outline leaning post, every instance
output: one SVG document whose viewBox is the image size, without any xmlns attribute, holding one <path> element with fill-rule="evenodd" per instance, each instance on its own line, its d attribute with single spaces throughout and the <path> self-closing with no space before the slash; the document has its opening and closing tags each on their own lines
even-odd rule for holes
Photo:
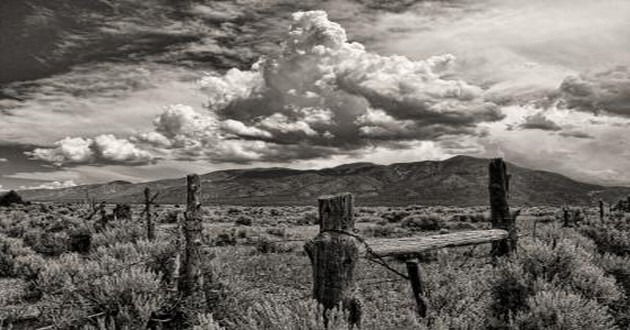
<svg viewBox="0 0 630 330">
<path fill-rule="evenodd" d="M 417 306 L 417 310 L 421 318 L 425 318 L 427 314 L 427 304 L 424 298 L 423 293 L 422 279 L 420 273 L 419 265 L 417 260 L 407 260 L 406 263 L 407 270 L 412 289 L 413 295 Z"/>
<path fill-rule="evenodd" d="M 332 196 L 323 196 L 318 199 L 320 232 L 315 238 L 307 242 L 304 247 L 311 261 L 314 281 L 313 296 L 324 308 L 324 322 L 328 323 L 326 312 L 342 305 L 348 313 L 350 325 L 360 327 L 361 315 L 361 304 L 358 297 L 354 274 L 355 268 L 359 260 L 359 246 L 357 238 L 352 233 L 354 228 L 353 207 L 353 195 L 349 193 L 343 193 Z"/>
<path fill-rule="evenodd" d="M 491 161 L 489 167 L 489 189 L 491 212 L 491 224 L 494 229 L 502 229 L 508 231 L 508 237 L 504 240 L 497 241 L 492 243 L 492 256 L 495 257 L 509 256 L 516 251 L 518 237 L 515 222 L 516 214 L 510 214 L 508 202 L 509 182 L 509 177 L 507 173 L 505 162 L 500 158 L 496 158 Z"/>
<path fill-rule="evenodd" d="M 187 210 L 185 214 L 184 233 L 184 245 L 185 243 L 184 253 L 181 259 L 180 272 L 180 276 L 178 288 L 184 297 L 189 296 L 200 288 L 202 279 L 200 268 L 201 260 L 200 248 L 202 228 L 201 205 L 200 199 L 201 191 L 201 183 L 200 178 L 197 174 L 187 175 Z"/>
</svg>

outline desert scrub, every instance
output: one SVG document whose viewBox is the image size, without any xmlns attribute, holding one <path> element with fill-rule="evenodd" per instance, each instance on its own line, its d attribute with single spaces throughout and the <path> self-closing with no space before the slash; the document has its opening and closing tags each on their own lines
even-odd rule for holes
<svg viewBox="0 0 630 330">
<path fill-rule="evenodd" d="M 547 291 L 551 292 L 555 295 L 561 295 L 557 292 L 567 292 L 583 301 L 591 301 L 607 311 L 609 307 L 618 305 L 624 298 L 623 292 L 617 284 L 616 280 L 596 264 L 599 257 L 583 247 L 592 246 L 592 242 L 583 237 L 579 239 L 574 230 L 565 231 L 552 233 L 546 237 L 550 242 L 543 240 L 522 240 L 519 255 L 511 260 L 504 260 L 499 264 L 492 289 L 493 299 L 490 318 L 494 326 L 500 328 L 507 322 L 514 321 L 513 316 L 519 313 L 523 315 L 532 311 L 536 313 L 534 302 L 540 305 L 543 298 L 532 299 L 542 292 Z M 553 311 L 562 318 L 569 316 L 564 309 Z M 557 296 L 560 304 L 568 301 L 562 296 Z M 526 329 L 530 329 L 527 324 L 522 325 L 520 319 L 515 322 Z M 616 320 L 610 314 L 606 314 L 606 319 Z"/>
<path fill-rule="evenodd" d="M 579 229 L 582 234 L 592 239 L 596 243 L 598 250 L 602 253 L 611 253 L 622 256 L 630 256 L 630 231 L 624 231 L 614 228 L 606 226 L 584 226 Z"/>
<path fill-rule="evenodd" d="M 406 211 L 389 211 L 384 213 L 383 214 L 382 212 L 381 217 L 390 223 L 397 223 L 401 221 L 407 217 L 411 215 L 411 213 Z"/>
<path fill-rule="evenodd" d="M 245 215 L 240 215 L 235 221 L 235 225 L 246 226 L 250 226 L 253 224 L 253 220 L 252 217 Z"/>
<path fill-rule="evenodd" d="M 93 234 L 92 239 L 92 248 L 97 248 L 103 246 L 109 246 L 116 243 L 136 242 L 146 236 L 146 230 L 144 227 L 144 223 L 140 221 L 132 221 L 122 219 L 124 220 L 109 221 L 106 227 L 99 232 Z"/>
<path fill-rule="evenodd" d="M 595 264 L 597 256 L 578 245 L 574 241 L 563 239 L 554 244 L 542 243 L 527 245 L 523 249 L 523 253 L 518 257 L 525 272 L 532 275 L 534 279 L 542 278 L 550 282 L 569 287 L 587 298 L 592 298 L 604 303 L 611 303 L 620 299 L 622 295 L 613 277 L 606 275 L 602 269 Z"/>
<path fill-rule="evenodd" d="M 49 260 L 39 273 L 37 282 L 42 294 L 42 304 L 49 306 L 42 318 L 68 327 L 81 325 L 87 315 L 102 312 L 105 318 L 112 318 L 116 324 L 125 326 L 131 329 L 146 328 L 151 314 L 160 310 L 169 301 L 170 293 L 164 279 L 164 274 L 170 274 L 172 270 L 173 247 L 169 246 L 167 242 L 153 242 L 141 241 L 137 244 L 120 243 L 107 247 L 100 247 L 88 259 L 75 254 L 64 254 L 55 260 Z"/>
<path fill-rule="evenodd" d="M 610 330 L 619 329 L 615 324 L 615 322 L 608 312 L 608 308 L 593 300 L 586 299 L 579 295 L 569 292 L 561 290 L 555 291 L 542 291 L 533 296 L 528 299 L 527 304 L 530 310 L 519 312 L 516 316 L 510 327 L 511 329 L 526 330 L 549 329 L 569 329 Z"/>
<path fill-rule="evenodd" d="M 23 240 L 9 237 L 3 234 L 0 234 L 0 277 L 13 277 L 21 275 L 19 270 L 20 258 L 28 256 L 33 256 L 37 254 L 29 247 L 24 245 Z"/>
<path fill-rule="evenodd" d="M 439 215 L 433 214 L 423 214 L 421 215 L 412 215 L 405 218 L 400 223 L 401 227 L 406 228 L 413 230 L 433 231 L 443 228 L 444 224 L 442 219 Z"/>
<path fill-rule="evenodd" d="M 397 237 L 408 236 L 409 232 L 399 227 L 394 224 L 376 224 L 369 226 L 365 227 L 362 231 L 363 236 L 368 237 Z"/>
</svg>

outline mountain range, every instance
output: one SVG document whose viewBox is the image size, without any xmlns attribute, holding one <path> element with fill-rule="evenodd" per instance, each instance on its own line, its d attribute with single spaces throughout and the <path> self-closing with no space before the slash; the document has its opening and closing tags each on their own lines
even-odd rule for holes
<svg viewBox="0 0 630 330">
<path fill-rule="evenodd" d="M 201 176 L 203 191 L 202 200 L 204 204 L 265 205 L 303 205 L 314 204 L 318 196 L 348 191 L 354 193 L 358 205 L 457 205 L 461 206 L 484 205 L 488 203 L 488 165 L 491 160 L 466 156 L 456 156 L 442 161 L 428 161 L 382 165 L 370 163 L 355 163 L 317 170 L 299 170 L 279 167 L 215 171 Z M 607 202 L 613 202 L 630 194 L 630 187 L 611 187 L 579 182 L 562 175 L 546 171 L 529 169 L 506 162 L 508 171 L 512 177 L 510 183 L 510 204 L 526 206 L 551 205 L 594 205 L 597 200 L 602 199 Z M 122 203 L 141 203 L 144 199 L 143 190 L 148 186 L 154 191 L 161 192 L 157 203 L 180 204 L 186 201 L 186 178 L 178 178 L 139 183 L 118 181 L 50 190 L 40 189 L 19 191 L 26 200 L 37 201 L 76 202 L 92 198 L 98 201 Z"/>
</svg>

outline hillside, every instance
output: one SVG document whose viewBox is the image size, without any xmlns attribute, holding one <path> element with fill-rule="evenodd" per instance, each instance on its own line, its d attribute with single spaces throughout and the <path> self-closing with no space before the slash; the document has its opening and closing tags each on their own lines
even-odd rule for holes
<svg viewBox="0 0 630 330">
<path fill-rule="evenodd" d="M 313 204 L 318 196 L 343 191 L 354 192 L 358 204 L 385 205 L 417 204 L 434 205 L 484 205 L 488 202 L 487 183 L 487 167 L 490 160 L 463 156 L 458 156 L 442 161 L 429 161 L 383 165 L 368 163 L 358 163 L 317 170 L 299 170 L 283 168 L 267 168 L 218 171 L 202 175 L 204 192 L 203 203 L 276 205 Z M 559 174 L 524 168 L 508 163 L 508 172 L 512 175 L 510 196 L 512 205 L 587 205 L 600 198 L 610 202 L 630 193 L 630 187 L 607 187 L 578 182 Z M 19 192 L 29 201 L 82 201 L 88 196 L 112 202 L 141 202 L 143 198 L 143 189 L 148 186 L 161 192 L 159 203 L 185 203 L 185 177 L 137 184 L 122 181 L 52 190 L 28 190 Z"/>
</svg>

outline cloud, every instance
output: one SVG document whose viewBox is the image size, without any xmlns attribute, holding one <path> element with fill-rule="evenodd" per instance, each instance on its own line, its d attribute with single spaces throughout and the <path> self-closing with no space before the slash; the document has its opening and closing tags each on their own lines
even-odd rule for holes
<svg viewBox="0 0 630 330">
<path fill-rule="evenodd" d="M 447 135 L 480 135 L 477 124 L 498 121 L 504 117 L 497 105 L 485 99 L 483 88 L 453 77 L 452 69 L 455 58 L 450 55 L 435 56 L 419 62 L 400 56 L 383 56 L 366 51 L 363 45 L 348 41 L 345 31 L 339 24 L 329 21 L 324 11 L 296 12 L 289 32 L 279 55 L 262 58 L 248 70 L 230 69 L 223 75 L 207 75 L 199 80 L 200 89 L 207 99 L 204 110 L 181 104 L 169 106 L 153 120 L 153 129 L 125 138 L 105 134 L 92 138 L 67 138 L 57 142 L 53 148 L 38 148 L 30 155 L 55 163 L 91 163 L 114 162 L 133 164 L 144 164 L 159 158 L 184 159 L 204 159 L 214 162 L 290 161 L 364 152 L 375 145 L 402 146 L 406 142 L 428 140 Z"/>
<path fill-rule="evenodd" d="M 593 73 L 586 73 L 576 76 L 568 76 L 562 83 L 560 87 L 561 97 L 568 108 L 596 113 L 607 113 L 609 114 L 630 117 L 630 70 L 625 66 L 621 66 L 605 71 Z"/>
<path fill-rule="evenodd" d="M 66 180 L 68 181 L 55 181 L 43 183 L 39 185 L 35 186 L 22 186 L 18 189 L 22 190 L 43 189 L 58 189 L 72 187 L 77 185 L 74 181 L 70 180 Z"/>
<path fill-rule="evenodd" d="M 0 158 L 0 163 L 8 162 L 8 159 L 6 158 Z"/>
<path fill-rule="evenodd" d="M 77 137 L 73 138 L 69 137 L 55 143 L 55 147 L 51 148 L 37 148 L 26 154 L 36 159 L 47 161 L 57 165 L 70 164 L 101 163 L 105 163 L 109 162 L 131 164 L 144 164 L 149 163 L 154 160 L 154 156 L 148 151 L 139 149 L 136 145 L 126 139 L 118 138 L 110 134 L 96 136 L 94 139 Z"/>
<path fill-rule="evenodd" d="M 580 131 L 563 131 L 558 134 L 564 137 L 569 137 L 581 139 L 594 139 L 595 137 L 587 133 Z"/>
<path fill-rule="evenodd" d="M 546 117 L 543 112 L 539 112 L 535 114 L 525 117 L 525 121 L 518 126 L 522 129 L 535 129 L 549 131 L 558 131 L 562 129 L 558 124 L 551 120 Z"/>
</svg>

